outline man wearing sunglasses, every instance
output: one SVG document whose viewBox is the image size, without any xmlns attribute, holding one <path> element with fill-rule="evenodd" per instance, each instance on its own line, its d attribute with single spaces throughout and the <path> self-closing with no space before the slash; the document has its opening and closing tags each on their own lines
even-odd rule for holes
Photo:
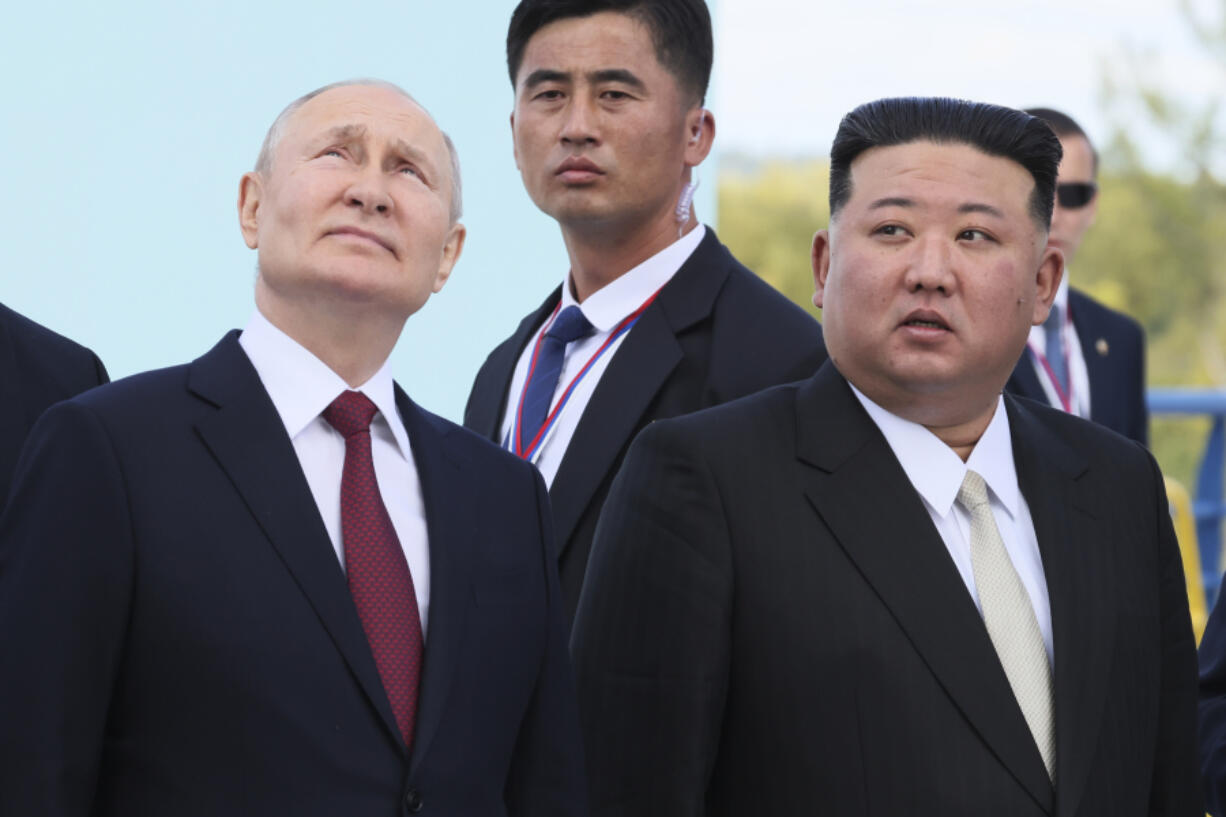
<svg viewBox="0 0 1226 817">
<path fill-rule="evenodd" d="M 1083 129 L 1068 115 L 1048 108 L 1033 108 L 1026 112 L 1045 121 L 1059 137 L 1064 152 L 1059 171 L 1049 245 L 1062 250 L 1067 270 L 1048 319 L 1043 325 L 1032 327 L 1027 347 L 1007 385 L 1008 390 L 1092 420 L 1141 443 L 1148 444 L 1148 415 L 1145 402 L 1144 332 L 1136 320 L 1108 308 L 1068 284 L 1078 248 L 1096 216 L 1098 155 Z"/>
</svg>

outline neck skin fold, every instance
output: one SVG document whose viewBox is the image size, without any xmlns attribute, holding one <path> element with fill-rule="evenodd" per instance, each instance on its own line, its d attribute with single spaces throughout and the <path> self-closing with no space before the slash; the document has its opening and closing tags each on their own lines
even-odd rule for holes
<svg viewBox="0 0 1226 817">
<path fill-rule="evenodd" d="M 698 226 L 694 209 L 691 205 L 688 219 L 680 228 L 672 210 L 639 226 L 624 230 L 611 229 L 608 224 L 573 226 L 562 225 L 562 231 L 569 258 L 573 293 L 577 302 L 582 303 L 586 298 L 661 251 Z"/>
<path fill-rule="evenodd" d="M 336 298 L 301 298 L 290 304 L 272 293 L 262 279 L 257 279 L 255 300 L 258 309 L 271 323 L 321 360 L 351 387 L 355 389 L 368 381 L 389 358 L 408 316 L 397 317 L 371 308 L 370 303 L 355 303 Z"/>
</svg>

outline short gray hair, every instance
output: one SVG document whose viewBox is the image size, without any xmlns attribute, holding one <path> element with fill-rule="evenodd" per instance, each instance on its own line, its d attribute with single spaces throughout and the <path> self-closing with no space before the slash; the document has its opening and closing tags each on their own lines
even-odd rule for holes
<svg viewBox="0 0 1226 817">
<path fill-rule="evenodd" d="M 412 95 L 394 83 L 374 78 L 358 78 L 331 83 L 309 92 L 289 103 L 276 118 L 268 130 L 255 163 L 254 171 L 265 176 L 270 170 L 276 149 L 283 136 L 288 122 L 296 112 L 312 99 L 335 88 L 351 86 L 365 86 L 381 88 L 397 93 L 430 114 Z M 452 182 L 449 214 L 451 223 L 455 224 L 462 215 L 462 197 L 460 167 L 458 153 L 450 136 L 439 128 L 447 149 L 450 161 Z"/>
</svg>

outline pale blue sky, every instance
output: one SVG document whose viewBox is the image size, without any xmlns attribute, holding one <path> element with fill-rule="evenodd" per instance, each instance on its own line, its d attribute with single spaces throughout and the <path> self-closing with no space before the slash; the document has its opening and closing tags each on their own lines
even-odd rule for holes
<svg viewBox="0 0 1226 817">
<path fill-rule="evenodd" d="M 24 4 L 8 9 L 0 41 L 0 67 L 9 79 L 2 136 L 0 235 L 6 254 L 0 301 L 96 349 L 115 376 L 189 360 L 205 351 L 229 328 L 242 325 L 250 314 L 255 257 L 240 240 L 235 211 L 238 177 L 251 166 L 267 125 L 285 103 L 307 90 L 338 79 L 371 75 L 401 84 L 427 106 L 457 142 L 463 166 L 468 244 L 449 284 L 410 323 L 393 359 L 396 378 L 425 406 L 458 420 L 473 375 L 486 354 L 563 275 L 566 261 L 556 226 L 531 205 L 512 162 L 508 122 L 511 92 L 504 65 L 505 28 L 513 2 L 485 0 L 455 3 L 361 0 L 341 5 L 317 2 L 216 2 L 198 5 L 122 2 Z M 1015 3 L 994 14 L 989 3 L 951 0 L 939 6 L 867 0 L 853 5 L 776 0 L 719 0 L 716 84 L 710 103 L 718 122 L 717 147 L 824 155 L 840 115 L 860 101 L 891 93 L 943 93 L 987 97 L 1004 103 L 1065 105 L 1094 125 L 1094 78 L 1069 80 L 1070 66 L 1087 75 L 1125 30 L 1173 43 L 1174 0 L 1095 2 L 1035 0 L 1036 14 Z M 714 219 L 714 168 L 706 167 L 696 203 L 701 219 Z M 1060 13 L 1079 29 L 1039 42 L 1050 30 L 1041 15 Z M 1093 24 L 1123 8 L 1137 13 L 1124 29 Z"/>
</svg>

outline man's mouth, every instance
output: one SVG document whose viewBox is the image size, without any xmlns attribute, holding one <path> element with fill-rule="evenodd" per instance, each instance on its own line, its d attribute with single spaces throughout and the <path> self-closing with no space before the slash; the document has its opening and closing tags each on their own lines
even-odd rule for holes
<svg viewBox="0 0 1226 817">
<path fill-rule="evenodd" d="M 950 330 L 950 326 L 940 314 L 930 310 L 916 310 L 907 316 L 901 324 L 903 326 L 923 329 L 946 330 Z"/>
<path fill-rule="evenodd" d="M 555 175 L 568 182 L 577 182 L 590 181 L 600 176 L 604 175 L 604 171 L 596 163 L 585 157 L 577 156 L 567 158 L 557 168 Z"/>
<path fill-rule="evenodd" d="M 395 255 L 395 251 L 389 243 L 376 234 L 356 227 L 348 226 L 338 228 L 328 231 L 327 235 L 346 236 L 363 239 L 378 245 Z"/>
</svg>

